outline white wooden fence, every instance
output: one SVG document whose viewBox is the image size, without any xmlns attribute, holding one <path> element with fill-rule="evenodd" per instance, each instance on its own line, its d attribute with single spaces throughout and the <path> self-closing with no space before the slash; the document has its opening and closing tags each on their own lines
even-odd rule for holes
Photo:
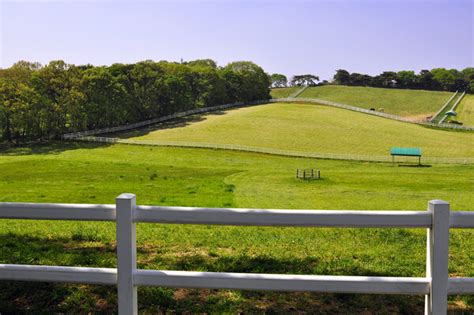
<svg viewBox="0 0 474 315">
<path fill-rule="evenodd" d="M 0 264 L 0 280 L 37 281 L 117 285 L 119 314 L 137 314 L 137 286 L 153 286 L 228 289 L 285 291 L 305 291 L 334 293 L 399 294 L 425 295 L 425 314 L 447 314 L 447 295 L 466 294 L 474 294 L 474 278 L 448 278 L 449 228 L 474 228 L 474 212 L 450 212 L 449 204 L 438 199 L 428 202 L 428 211 L 337 211 L 315 210 L 276 210 L 137 206 L 135 194 L 123 194 L 117 197 L 115 205 L 54 204 L 0 203 L 0 219 L 72 220 L 99 221 L 116 221 L 118 268 L 101 268 Z M 334 276 L 232 273 L 150 270 L 137 269 L 136 254 L 136 222 L 183 224 L 258 226 L 329 227 L 384 228 L 427 228 L 427 256 L 425 277 Z"/>
<path fill-rule="evenodd" d="M 216 106 L 208 107 L 197 108 L 164 116 L 139 122 L 119 126 L 83 131 L 81 132 L 69 133 L 62 135 L 62 139 L 74 139 L 78 137 L 100 134 L 118 132 L 122 131 L 135 129 L 154 124 L 188 116 L 210 112 L 215 111 L 228 109 L 238 107 L 268 103 L 268 100 L 261 100 L 257 101 L 241 102 L 225 104 Z"/>
<path fill-rule="evenodd" d="M 246 106 L 283 102 L 297 102 L 312 103 L 340 108 L 395 120 L 423 125 L 436 128 L 442 128 L 474 131 L 474 127 L 463 126 L 454 124 L 444 123 L 437 123 L 418 121 L 400 116 L 366 109 L 358 107 L 340 103 L 324 100 L 312 98 L 303 98 L 291 96 L 287 98 L 260 100 L 225 104 L 211 107 L 198 108 L 172 114 L 152 119 L 120 126 L 98 129 L 84 131 L 64 134 L 62 138 L 66 140 L 71 139 L 75 139 L 80 137 L 131 130 L 183 117 L 210 112 Z M 307 86 L 298 91 L 298 95 L 302 93 Z"/>
</svg>

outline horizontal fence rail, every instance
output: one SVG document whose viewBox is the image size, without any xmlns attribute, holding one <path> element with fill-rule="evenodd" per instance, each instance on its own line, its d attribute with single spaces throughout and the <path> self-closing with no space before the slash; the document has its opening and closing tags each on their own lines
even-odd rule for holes
<svg viewBox="0 0 474 315">
<path fill-rule="evenodd" d="M 101 268 L 0 264 L 0 280 L 56 282 L 117 285 L 119 314 L 137 314 L 137 286 L 153 286 L 198 288 L 256 290 L 325 292 L 330 293 L 398 294 L 414 294 L 426 296 L 426 314 L 445 314 L 447 309 L 447 296 L 458 294 L 474 294 L 474 278 L 448 278 L 448 244 L 450 228 L 474 228 L 474 212 L 451 212 L 448 203 L 438 200 L 428 202 L 428 211 L 366 211 L 344 210 L 283 210 L 142 206 L 137 206 L 134 194 L 121 194 L 114 205 L 55 204 L 11 203 L 0 203 L 0 219 L 67 220 L 96 221 L 115 221 L 117 225 L 117 268 Z M 426 277 L 340 276 L 317 275 L 257 274 L 222 272 L 207 272 L 137 269 L 136 256 L 136 226 L 139 222 L 148 223 L 225 225 L 246 226 L 338 227 L 357 228 L 426 228 L 428 232 L 427 237 L 427 254 Z"/>
</svg>

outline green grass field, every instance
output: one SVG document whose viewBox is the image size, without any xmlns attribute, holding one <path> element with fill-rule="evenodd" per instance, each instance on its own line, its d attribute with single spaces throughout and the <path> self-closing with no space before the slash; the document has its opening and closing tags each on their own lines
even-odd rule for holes
<svg viewBox="0 0 474 315">
<path fill-rule="evenodd" d="M 423 119 L 437 112 L 449 98 L 453 94 L 448 92 L 417 90 L 394 89 L 331 85 L 310 87 L 297 97 L 308 98 L 315 98 L 347 104 L 367 109 L 374 108 L 377 110 L 383 108 L 386 113 L 394 114 L 417 119 Z"/>
<path fill-rule="evenodd" d="M 421 147 L 425 157 L 435 157 L 456 158 L 474 157 L 474 133 L 458 132 L 434 129 L 336 108 L 311 104 L 276 103 L 237 109 L 192 118 L 169 125 L 164 129 L 145 129 L 118 135 L 125 138 L 130 137 L 137 140 L 183 141 L 241 145 L 328 154 L 387 156 L 391 146 L 412 147 Z"/>
<path fill-rule="evenodd" d="M 459 115 L 454 118 L 457 120 L 461 122 L 466 126 L 474 126 L 474 95 L 466 95 L 459 105 L 459 106 L 456 111 Z"/>
<path fill-rule="evenodd" d="M 272 98 L 286 98 L 288 97 L 300 89 L 302 88 L 300 87 L 288 87 L 286 88 L 275 88 L 271 89 L 270 96 L 271 94 Z"/>
<path fill-rule="evenodd" d="M 67 143 L 0 151 L 0 201 L 99 203 L 113 203 L 116 196 L 123 192 L 136 193 L 138 204 L 193 206 L 307 209 L 426 209 L 427 200 L 439 198 L 451 201 L 453 210 L 473 210 L 474 196 L 473 191 L 474 165 L 435 165 L 425 168 L 399 167 L 386 163 L 369 163 L 291 158 L 218 150 L 169 148 L 116 145 L 109 146 L 80 143 Z M 414 229 L 340 229 L 220 227 L 181 225 L 138 224 L 138 264 L 141 268 L 248 272 L 409 276 L 424 276 L 425 252 L 425 231 Z M 363 311 L 386 313 L 422 313 L 424 297 L 402 296 L 254 292 L 248 291 L 139 288 L 139 308 L 145 314 L 173 312 L 212 313 L 288 313 L 297 311 L 329 313 L 359 313 Z M 115 226 L 109 223 L 61 222 L 0 220 L 0 263 L 48 264 L 115 267 Z M 1 282 L 0 287 L 0 310 L 4 313 L 36 313 L 44 311 L 69 313 L 90 312 L 114 312 L 116 300 L 115 288 L 104 286 L 19 283 Z M 454 230 L 450 242 L 450 275 L 455 276 L 474 276 L 474 230 Z M 295 169 L 304 167 L 320 168 L 323 180 L 304 182 L 294 178 Z M 451 308 L 474 309 L 473 297 L 452 297 Z"/>
</svg>

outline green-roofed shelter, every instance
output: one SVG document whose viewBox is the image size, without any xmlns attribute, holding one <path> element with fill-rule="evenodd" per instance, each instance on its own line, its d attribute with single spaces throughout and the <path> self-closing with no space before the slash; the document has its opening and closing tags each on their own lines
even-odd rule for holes
<svg viewBox="0 0 474 315">
<path fill-rule="evenodd" d="M 392 162 L 395 163 L 395 156 L 411 156 L 418 157 L 419 165 L 421 165 L 421 159 L 422 153 L 420 148 L 408 148 L 394 147 L 390 149 L 390 153 L 392 157 Z"/>
</svg>

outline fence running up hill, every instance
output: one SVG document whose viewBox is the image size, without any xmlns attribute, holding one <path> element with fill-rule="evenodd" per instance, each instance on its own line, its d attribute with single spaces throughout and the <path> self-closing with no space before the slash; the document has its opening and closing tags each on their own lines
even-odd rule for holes
<svg viewBox="0 0 474 315">
<path fill-rule="evenodd" d="M 451 96 L 439 110 L 433 115 L 429 121 L 433 123 L 434 123 L 440 119 L 442 117 L 437 117 L 442 113 L 446 111 L 446 109 L 448 106 L 458 93 L 458 90 L 451 95 Z"/>
<path fill-rule="evenodd" d="M 358 112 L 377 116 L 396 120 L 409 123 L 413 123 L 438 128 L 456 129 L 461 130 L 474 131 L 474 127 L 469 127 L 451 124 L 438 124 L 430 122 L 417 121 L 400 116 L 365 109 L 349 105 L 319 99 L 309 98 L 297 98 L 291 97 L 289 98 L 285 98 L 262 100 L 247 102 L 241 102 L 209 107 L 199 108 L 164 116 L 157 118 L 121 126 L 90 130 L 86 131 L 65 134 L 61 137 L 64 139 L 74 139 L 80 137 L 100 134 L 111 133 L 135 129 L 178 118 L 215 111 L 239 107 L 272 103 L 284 102 L 291 103 L 311 103 L 335 107 Z"/>
<path fill-rule="evenodd" d="M 306 291 L 334 293 L 425 295 L 425 314 L 446 314 L 448 295 L 474 294 L 474 278 L 450 278 L 448 272 L 450 228 L 474 228 L 474 212 L 450 212 L 449 204 L 438 199 L 428 202 L 428 211 L 370 211 L 276 210 L 137 206 L 134 194 L 123 194 L 116 198 L 116 205 L 41 204 L 21 203 L 0 203 L 0 219 L 69 220 L 94 221 L 116 221 L 117 268 L 102 268 L 0 264 L 0 280 L 56 282 L 117 285 L 119 314 L 128 315 L 137 314 L 137 286 L 148 286 L 281 291 Z M 383 228 L 427 228 L 427 246 L 426 277 L 342 276 L 269 274 L 151 270 L 137 269 L 136 226 L 138 222 L 169 224 L 188 224 L 260 226 Z"/>
<path fill-rule="evenodd" d="M 203 113 L 227 109 L 237 107 L 247 106 L 268 103 L 268 100 L 262 100 L 264 101 L 243 102 L 233 103 L 210 107 L 199 108 L 164 116 L 157 118 L 139 122 L 120 126 L 98 129 L 72 133 L 65 134 L 61 137 L 64 139 L 72 139 L 85 136 L 100 134 L 111 133 L 135 129 L 146 126 L 179 118 Z"/>
<path fill-rule="evenodd" d="M 466 92 L 463 92 L 455 102 L 453 105 L 449 110 L 449 111 L 454 112 L 457 107 L 466 94 Z M 443 124 L 445 120 L 449 117 L 448 116 L 445 112 L 445 114 L 441 119 L 439 122 L 439 124 Z"/>
</svg>

